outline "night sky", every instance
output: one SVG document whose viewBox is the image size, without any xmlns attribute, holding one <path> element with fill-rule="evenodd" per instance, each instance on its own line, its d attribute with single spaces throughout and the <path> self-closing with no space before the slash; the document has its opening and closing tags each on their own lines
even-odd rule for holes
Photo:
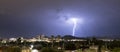
<svg viewBox="0 0 120 52">
<path fill-rule="evenodd" d="M 9 38 L 10 37 L 22 37 L 20 36 L 27 37 L 32 37 L 36 36 L 40 34 L 44 34 L 49 36 L 52 35 L 60 35 L 65 36 L 63 35 L 68 35 L 72 34 L 72 25 L 67 23 L 66 22 L 67 19 L 73 17 L 73 16 L 79 18 L 83 19 L 83 20 L 82 24 L 78 24 L 77 27 L 76 32 L 76 36 L 83 37 L 93 36 L 102 37 L 112 37 L 119 38 L 120 34 L 120 0 L 0 0 L 0 37 L 5 37 Z"/>
</svg>

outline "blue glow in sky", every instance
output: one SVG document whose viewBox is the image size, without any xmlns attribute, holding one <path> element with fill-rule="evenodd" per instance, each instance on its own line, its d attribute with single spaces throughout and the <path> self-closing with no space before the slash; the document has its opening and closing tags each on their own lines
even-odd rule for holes
<svg viewBox="0 0 120 52">
<path fill-rule="evenodd" d="M 120 1 L 118 0 L 108 0 L 110 1 L 104 0 L 33 0 L 0 0 L 0 36 L 3 37 L 22 37 L 20 36 L 27 37 L 31 37 L 35 36 L 39 34 L 45 34 L 49 36 L 52 34 L 57 35 L 59 35 L 58 34 L 63 36 L 67 34 L 68 35 L 70 34 L 71 36 L 71 31 L 73 26 L 69 24 L 65 23 L 65 21 L 72 17 L 75 17 L 83 19 L 83 21 L 82 23 L 77 24 L 76 32 L 76 36 L 83 37 L 91 36 L 106 37 L 104 36 L 111 37 L 119 37 L 120 33 L 120 19 L 120 9 L 119 4 L 120 6 Z M 82 21 L 82 20 L 78 20 L 81 21 Z"/>
</svg>

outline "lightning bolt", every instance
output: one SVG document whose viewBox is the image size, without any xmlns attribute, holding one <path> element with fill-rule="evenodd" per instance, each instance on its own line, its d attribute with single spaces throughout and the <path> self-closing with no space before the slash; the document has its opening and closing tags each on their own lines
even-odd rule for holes
<svg viewBox="0 0 120 52">
<path fill-rule="evenodd" d="M 77 21 L 75 21 L 74 20 L 73 25 L 72 35 L 75 36 L 75 32 L 77 25 Z"/>
</svg>

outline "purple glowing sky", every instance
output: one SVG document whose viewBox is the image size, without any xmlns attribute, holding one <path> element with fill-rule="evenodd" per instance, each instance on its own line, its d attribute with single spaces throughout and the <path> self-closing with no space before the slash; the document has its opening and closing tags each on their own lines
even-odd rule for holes
<svg viewBox="0 0 120 52">
<path fill-rule="evenodd" d="M 58 35 L 58 34 L 62 35 L 71 34 L 72 26 L 72 25 L 67 24 L 64 22 L 70 18 L 75 16 L 75 17 L 84 19 L 84 23 L 81 25 L 82 24 L 77 25 L 76 34 L 78 35 L 75 35 L 80 37 L 95 36 L 99 36 L 118 37 L 120 34 L 120 5 L 120 1 L 118 0 L 83 0 L 0 0 L 0 36 L 3 37 L 18 37 L 22 36 L 27 37 L 32 37 L 42 33 L 48 35 L 55 34 L 53 35 Z"/>
</svg>

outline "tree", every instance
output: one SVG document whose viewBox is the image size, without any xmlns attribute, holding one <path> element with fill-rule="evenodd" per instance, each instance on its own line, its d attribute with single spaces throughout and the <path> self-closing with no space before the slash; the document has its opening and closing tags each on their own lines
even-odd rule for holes
<svg viewBox="0 0 120 52">
<path fill-rule="evenodd" d="M 52 48 L 54 45 L 54 35 L 51 35 L 52 44 Z"/>
<path fill-rule="evenodd" d="M 120 48 L 115 48 L 111 51 L 114 52 L 120 52 Z"/>
<path fill-rule="evenodd" d="M 65 50 L 76 50 L 76 48 L 75 44 L 71 43 L 70 44 L 69 42 L 65 44 Z"/>
<path fill-rule="evenodd" d="M 53 48 L 49 48 L 47 47 L 42 49 L 41 48 L 41 52 L 57 52 L 57 50 Z"/>
<path fill-rule="evenodd" d="M 58 37 L 56 38 L 61 39 L 61 36 L 59 35 L 56 36 Z"/>
</svg>

